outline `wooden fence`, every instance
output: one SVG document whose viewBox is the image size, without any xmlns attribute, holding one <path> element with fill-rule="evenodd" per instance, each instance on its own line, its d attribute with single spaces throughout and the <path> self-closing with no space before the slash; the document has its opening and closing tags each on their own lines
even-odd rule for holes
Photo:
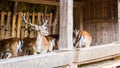
<svg viewBox="0 0 120 68">
<path fill-rule="evenodd" d="M 29 26 L 30 28 L 30 26 L 26 24 L 25 25 L 23 20 L 22 22 L 22 16 L 23 12 L 19 12 L 15 14 L 11 14 L 13 13 L 11 11 L 5 12 L 6 11 L 1 11 L 0 14 L 0 39 L 3 39 L 13 37 L 19 37 L 17 38 L 23 37 L 21 38 L 29 36 L 32 37 L 36 36 L 36 32 L 32 30 L 30 30 Z M 31 21 L 32 24 L 42 24 L 40 23 L 42 14 L 41 12 L 26 12 L 26 17 L 27 21 Z M 46 13 L 46 17 L 47 15 L 50 19 L 49 25 L 50 23 L 51 25 L 53 14 L 52 13 Z"/>
</svg>

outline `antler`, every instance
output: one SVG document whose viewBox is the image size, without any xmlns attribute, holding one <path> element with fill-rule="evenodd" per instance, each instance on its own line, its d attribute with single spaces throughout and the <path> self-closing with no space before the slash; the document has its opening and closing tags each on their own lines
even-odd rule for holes
<svg viewBox="0 0 120 68">
<path fill-rule="evenodd" d="M 46 20 L 42 23 L 44 24 L 40 26 L 41 25 L 37 25 L 30 23 L 32 22 L 28 22 L 25 18 L 26 14 L 25 12 L 22 17 L 22 18 L 24 21 L 24 23 L 28 24 L 33 27 L 35 28 L 31 28 L 38 31 L 39 31 L 39 30 L 46 35 L 48 34 L 48 26 L 47 28 L 48 19 L 44 19 Z"/>
<path fill-rule="evenodd" d="M 33 24 L 32 23 L 27 21 L 25 17 L 26 15 L 26 13 L 24 13 L 22 17 L 22 19 L 23 19 L 25 24 L 29 24 L 30 26 L 35 27 L 35 31 L 36 29 L 37 31 L 40 26 Z"/>
<path fill-rule="evenodd" d="M 30 24 L 28 25 L 35 27 L 35 25 L 29 22 L 25 19 L 26 13 L 24 13 L 22 17 L 22 18 L 26 24 Z"/>
</svg>

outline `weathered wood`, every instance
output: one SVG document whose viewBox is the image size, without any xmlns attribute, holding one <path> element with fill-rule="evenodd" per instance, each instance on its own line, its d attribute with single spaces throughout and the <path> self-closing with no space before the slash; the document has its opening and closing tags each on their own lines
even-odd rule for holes
<svg viewBox="0 0 120 68">
<path fill-rule="evenodd" d="M 41 14 L 42 13 L 38 12 L 37 18 L 38 22 L 37 20 L 38 24 L 39 26 L 41 23 L 40 18 L 41 20 Z"/>
<path fill-rule="evenodd" d="M 15 25 L 16 21 L 16 15 L 14 15 L 12 19 L 12 37 L 14 37 L 16 36 L 15 33 L 16 35 L 15 31 L 16 23 Z"/>
<path fill-rule="evenodd" d="M 17 37 L 20 38 L 20 34 L 21 26 L 21 22 L 22 12 L 20 12 L 19 11 L 18 16 L 17 29 Z"/>
<path fill-rule="evenodd" d="M 118 24 L 119 34 L 119 42 L 120 40 L 120 0 L 118 0 L 118 22 L 119 26 Z"/>
<path fill-rule="evenodd" d="M 73 16 L 74 20 L 73 18 L 74 21 L 73 26 L 74 24 L 74 29 L 80 29 L 80 10 L 81 12 L 80 8 L 74 8 L 73 13 L 74 18 Z"/>
<path fill-rule="evenodd" d="M 36 4 L 40 4 L 51 5 L 60 6 L 60 3 L 59 2 L 51 1 L 47 1 L 35 0 L 10 0 L 8 1 L 13 1 L 24 2 Z M 78 7 L 82 4 L 84 3 L 82 2 L 74 2 L 74 7 Z"/>
<path fill-rule="evenodd" d="M 73 61 L 74 63 L 83 64 L 89 63 L 96 62 L 108 59 L 116 57 L 120 55 L 120 48 L 119 50 L 120 47 L 119 42 L 114 42 L 116 43 L 112 43 L 98 46 L 94 46 L 89 48 L 85 48 L 77 49 L 74 51 L 74 60 Z"/>
<path fill-rule="evenodd" d="M 7 30 L 6 34 L 6 38 L 10 38 L 10 33 L 11 29 L 10 25 L 11 19 L 11 12 L 9 11 L 7 15 L 7 28 L 6 28 Z"/>
<path fill-rule="evenodd" d="M 53 15 L 54 14 L 50 13 L 50 20 L 49 24 L 52 24 Z M 52 29 L 53 28 L 49 27 L 50 34 L 52 34 Z"/>
<path fill-rule="evenodd" d="M 110 60 L 106 60 L 99 62 L 89 64 L 81 65 L 79 68 L 119 68 L 120 62 L 120 60 L 114 60 L 108 59 Z M 119 67 L 117 67 L 117 66 L 118 66 Z"/>
<path fill-rule="evenodd" d="M 25 24 L 25 35 L 23 36 L 28 37 L 28 24 Z M 28 22 L 29 16 L 29 12 L 27 12 L 26 15 L 26 19 Z"/>
<path fill-rule="evenodd" d="M 59 7 L 56 7 L 56 11 L 53 23 L 52 22 L 53 26 L 53 30 L 52 33 L 54 34 L 58 33 L 58 28 L 57 30 L 58 27 L 57 26 L 59 22 Z"/>
<path fill-rule="evenodd" d="M 15 37 L 16 35 L 15 29 L 16 25 L 15 22 L 16 24 L 16 20 L 17 8 L 18 4 L 17 0 L 14 4 L 14 7 L 12 19 L 12 37 Z"/>
<path fill-rule="evenodd" d="M 118 3 L 114 2 L 105 2 L 103 1 L 102 3 L 96 2 L 88 3 L 90 2 L 85 2 L 86 5 L 84 5 L 84 11 L 83 15 L 84 13 L 84 18 L 83 29 L 87 31 L 91 34 L 93 38 L 92 45 L 106 44 L 107 43 L 113 42 L 119 40 L 117 39 L 118 37 L 118 26 L 117 19 L 115 15 L 117 14 L 117 9 L 115 9 L 117 6 L 113 5 Z M 114 9 L 114 10 L 111 11 L 110 6 L 114 6 Z M 112 19 L 113 18 L 112 20 L 110 16 L 110 15 L 113 15 Z"/>
<path fill-rule="evenodd" d="M 32 15 L 32 22 L 30 23 L 35 24 L 36 24 L 35 21 L 35 12 L 33 12 Z M 30 35 L 30 37 L 35 37 L 34 33 L 36 32 L 33 30 L 31 30 Z"/>
<path fill-rule="evenodd" d="M 5 28 L 4 25 L 5 13 L 3 10 L 1 13 L 1 21 L 0 25 L 1 29 L 1 39 L 4 39 L 4 35 L 5 37 L 4 32 L 5 32 L 4 29 Z"/>
<path fill-rule="evenodd" d="M 43 54 L 33 55 L 29 56 L 15 57 L 17 58 L 7 59 L 8 60 L 4 59 L 0 60 L 0 68 L 22 68 L 20 67 L 25 68 L 55 68 L 59 66 L 64 66 L 66 68 L 66 67 L 69 68 L 71 68 L 63 65 L 68 65 L 69 66 L 70 65 L 72 61 L 73 53 L 72 51 L 56 51 L 58 52 L 54 52 Z"/>
<path fill-rule="evenodd" d="M 83 28 L 83 5 L 81 5 L 80 10 L 80 29 L 82 32 Z"/>
<path fill-rule="evenodd" d="M 72 40 L 73 42 L 72 38 L 73 34 L 72 36 L 73 32 L 73 0 L 60 0 L 60 47 L 58 48 L 63 49 L 72 49 L 73 47 L 73 43 Z"/>
</svg>

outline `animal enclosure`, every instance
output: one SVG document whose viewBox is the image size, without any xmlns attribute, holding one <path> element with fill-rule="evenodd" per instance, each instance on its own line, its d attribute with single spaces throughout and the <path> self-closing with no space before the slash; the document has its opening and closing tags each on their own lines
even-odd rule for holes
<svg viewBox="0 0 120 68">
<path fill-rule="evenodd" d="M 59 16 L 60 16 L 60 19 L 61 20 L 55 20 L 57 21 L 60 27 L 59 29 L 56 29 L 56 31 L 60 30 L 60 49 L 58 50 L 56 50 L 50 53 L 36 55 L 11 58 L 7 60 L 6 59 L 0 60 L 0 67 L 3 68 L 7 67 L 9 68 L 13 67 L 17 68 L 16 67 L 20 68 L 21 66 L 26 68 L 30 67 L 47 68 L 51 68 L 55 67 L 55 68 L 59 67 L 62 68 L 64 65 L 64 68 L 74 68 L 78 68 L 79 63 L 81 67 L 81 65 L 82 65 L 100 61 L 111 59 L 115 59 L 116 58 L 120 59 L 120 42 L 116 42 L 116 41 L 120 41 L 120 19 L 118 19 L 120 15 L 120 0 L 116 1 L 118 0 L 63 0 L 58 1 L 52 0 L 30 0 L 32 1 L 26 0 L 11 0 L 9 1 L 14 1 L 14 3 L 25 2 L 37 4 L 53 5 L 58 7 L 59 6 L 60 6 L 59 11 L 60 15 L 57 17 L 53 17 L 55 16 L 51 13 L 47 14 L 48 17 L 50 17 L 50 24 L 52 24 L 52 19 L 55 18 L 59 19 Z M 23 12 L 18 12 L 15 14 L 11 12 L 13 11 L 8 12 L 4 11 L 1 11 L 0 14 L 0 21 L 1 19 L 0 26 L 1 27 L 0 34 L 0 39 L 2 39 L 12 37 L 28 37 L 26 36 L 32 37 L 36 36 L 36 32 L 32 30 L 28 29 L 30 28 L 32 28 L 24 24 L 22 20 L 21 22 L 21 17 Z M 84 30 L 88 32 L 92 35 L 92 44 L 90 44 L 94 47 L 78 48 L 73 49 L 72 38 L 72 28 L 74 29 L 76 28 L 82 30 Z M 38 23 L 42 20 L 40 18 L 42 14 L 41 12 L 28 12 L 27 10 L 26 15 L 26 19 L 33 24 L 41 24 L 43 23 Z M 77 1 L 77 5 L 75 6 L 75 2 Z M 49 30 L 53 30 L 51 27 Z M 79 4 L 81 5 L 78 6 L 78 3 Z M 74 3 L 72 2 L 75 1 Z M 97 45 L 99 46 L 94 46 Z"/>
<path fill-rule="evenodd" d="M 85 2 L 83 6 L 83 7 L 82 11 L 83 10 L 83 30 L 88 31 L 92 36 L 92 46 L 97 45 L 105 44 L 113 42 L 118 41 L 118 26 L 119 28 L 118 23 L 118 13 L 117 0 L 112 1 L 107 2 L 105 1 L 97 2 L 91 1 L 93 2 Z M 80 28 L 80 26 L 82 22 L 81 23 L 80 21 L 81 20 L 82 20 L 80 17 L 81 15 L 77 13 L 81 10 L 77 10 L 79 9 L 77 7 L 74 11 L 74 27 L 79 28 Z M 79 22 L 78 24 L 78 22 L 79 20 L 80 24 Z"/>
<path fill-rule="evenodd" d="M 82 19 L 83 21 L 83 30 L 88 31 L 92 36 L 92 40 L 93 40 L 91 45 L 93 46 L 96 45 L 104 44 L 114 42 L 114 41 L 118 41 L 118 23 L 117 6 L 117 1 L 104 2 L 104 0 L 101 4 L 101 2 L 85 2 L 83 6 L 82 7 L 84 8 L 79 10 L 79 8 L 82 8 L 80 7 L 74 7 L 74 28 L 80 29 L 80 24 Z M 1 24 L 0 29 L 0 39 L 8 38 L 13 37 L 28 37 L 28 36 L 32 37 L 36 36 L 36 34 L 34 30 L 30 30 L 28 25 L 25 25 L 21 19 L 21 16 L 23 12 L 18 12 L 17 15 L 13 16 L 11 11 L 8 12 L 2 11 L 0 13 L 1 16 L 0 17 L 1 22 L 0 23 Z M 27 12 L 27 17 L 26 17 L 28 21 L 30 21 L 35 24 L 40 24 L 39 21 L 40 23 L 41 14 L 43 13 L 39 12 Z M 45 15 L 49 16 L 50 20 L 50 24 L 49 22 L 50 25 L 53 21 L 53 15 L 52 13 L 48 13 Z M 59 31 L 59 17 L 57 17 L 58 20 L 57 23 L 58 21 L 57 30 L 54 31 Z M 49 28 L 49 29 L 51 33 L 55 30 L 52 31 L 52 28 Z M 80 14 L 80 12 L 82 9 L 83 13 L 84 14 Z M 83 15 L 83 16 L 81 19 L 80 16 Z M 57 16 L 59 16 L 58 14 Z"/>
</svg>

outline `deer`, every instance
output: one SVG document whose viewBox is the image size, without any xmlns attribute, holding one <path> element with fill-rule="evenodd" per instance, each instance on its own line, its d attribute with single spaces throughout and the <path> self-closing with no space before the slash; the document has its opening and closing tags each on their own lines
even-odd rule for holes
<svg viewBox="0 0 120 68">
<path fill-rule="evenodd" d="M 11 58 L 19 56 L 20 52 L 21 54 L 21 49 L 22 43 L 19 38 L 11 38 L 7 39 L 4 39 L 0 40 L 0 59 L 4 59 Z"/>
<path fill-rule="evenodd" d="M 22 18 L 25 24 L 27 24 L 31 26 L 32 27 L 34 27 L 32 29 L 36 31 L 37 31 L 37 37 L 33 38 L 24 38 L 23 41 L 23 48 L 22 46 L 23 55 L 34 55 L 42 53 L 51 52 L 53 49 L 54 44 L 55 46 L 55 39 L 52 38 L 48 36 L 49 34 L 47 23 L 49 22 L 48 19 L 44 20 L 42 25 L 39 25 L 33 24 L 29 22 L 25 19 L 25 14 L 26 16 L 25 12 L 22 16 Z"/>
<path fill-rule="evenodd" d="M 90 34 L 86 31 L 82 31 L 75 29 L 75 31 L 73 33 L 73 46 L 76 48 L 89 47 L 90 47 L 90 46 L 92 42 L 92 38 Z"/>
</svg>

